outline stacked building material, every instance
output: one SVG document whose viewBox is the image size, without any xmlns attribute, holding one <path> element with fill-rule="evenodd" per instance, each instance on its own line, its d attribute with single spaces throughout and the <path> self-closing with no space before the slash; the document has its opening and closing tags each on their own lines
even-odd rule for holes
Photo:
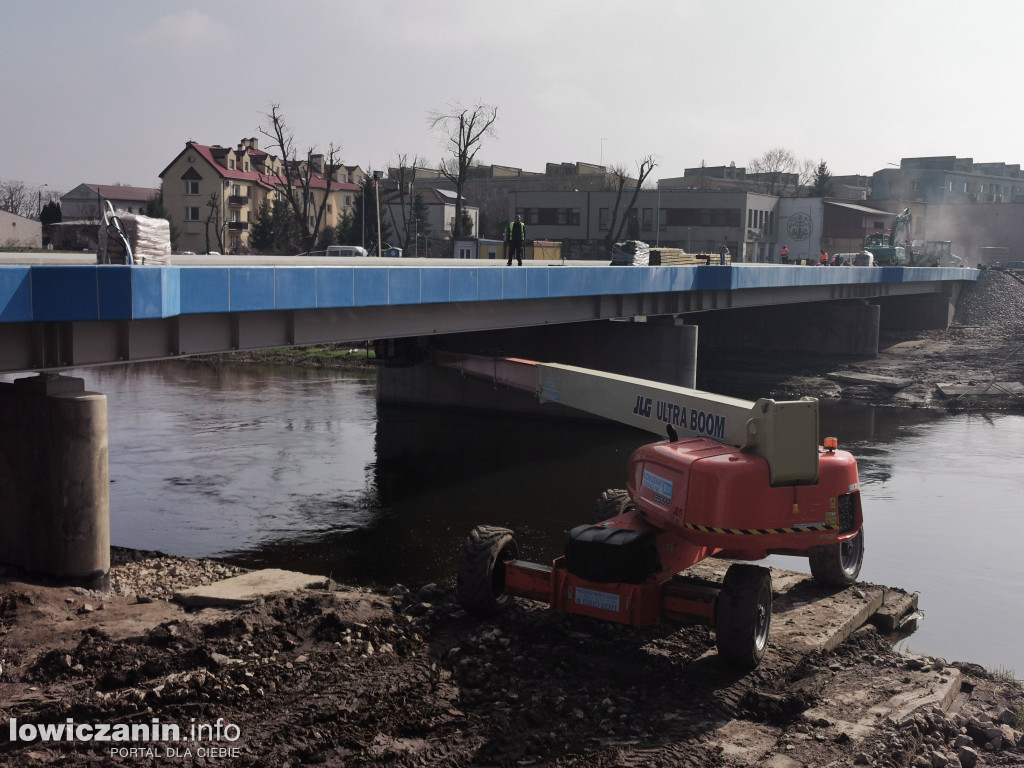
<svg viewBox="0 0 1024 768">
<path fill-rule="evenodd" d="M 617 266 L 647 266 L 650 262 L 650 245 L 641 241 L 630 240 L 627 241 L 615 243 L 613 247 L 611 264 Z"/>
</svg>

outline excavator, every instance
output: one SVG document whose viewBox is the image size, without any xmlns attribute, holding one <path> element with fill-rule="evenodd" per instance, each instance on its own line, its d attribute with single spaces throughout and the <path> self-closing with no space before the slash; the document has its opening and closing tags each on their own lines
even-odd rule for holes
<svg viewBox="0 0 1024 768">
<path fill-rule="evenodd" d="M 898 214 L 889 233 L 873 233 L 866 236 L 864 242 L 864 250 L 873 254 L 876 265 L 881 266 L 904 266 L 912 263 L 913 255 L 910 238 L 911 234 L 911 211 L 908 207 Z"/>
<path fill-rule="evenodd" d="M 748 401 L 679 386 L 571 366 L 437 351 L 434 363 L 509 388 L 533 392 L 541 403 L 552 402 L 668 437 L 637 449 L 628 461 L 626 489 L 604 491 L 591 521 L 570 529 L 563 554 L 547 564 L 523 561 L 513 530 L 485 524 L 473 529 L 463 543 L 457 571 L 456 594 L 461 605 L 471 616 L 492 617 L 507 609 L 516 597 L 544 602 L 557 611 L 637 626 L 674 622 L 713 626 L 719 655 L 725 662 L 747 668 L 757 667 L 767 650 L 772 611 L 771 570 L 751 563 L 773 554 L 807 556 L 814 581 L 836 588 L 855 583 L 863 563 L 864 535 L 857 462 L 830 437 L 818 445 L 819 415 L 817 399 Z M 721 583 L 688 575 L 685 570 L 708 557 L 732 560 Z"/>
</svg>

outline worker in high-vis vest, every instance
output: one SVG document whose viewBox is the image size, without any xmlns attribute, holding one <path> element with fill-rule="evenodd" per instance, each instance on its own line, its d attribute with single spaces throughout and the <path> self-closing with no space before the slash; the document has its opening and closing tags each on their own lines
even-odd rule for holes
<svg viewBox="0 0 1024 768">
<path fill-rule="evenodd" d="M 526 236 L 526 229 L 525 224 L 522 220 L 520 215 L 516 215 L 514 221 L 510 223 L 507 236 L 508 246 L 508 255 L 507 266 L 511 266 L 513 258 L 516 258 L 519 266 L 522 266 L 523 255 Z"/>
</svg>

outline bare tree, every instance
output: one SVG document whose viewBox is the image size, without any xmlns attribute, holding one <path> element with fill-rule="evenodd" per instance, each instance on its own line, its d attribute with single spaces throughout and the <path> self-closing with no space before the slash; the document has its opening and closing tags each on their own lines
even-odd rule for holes
<svg viewBox="0 0 1024 768">
<path fill-rule="evenodd" d="M 28 217 L 34 217 L 37 202 L 36 197 L 24 182 L 12 180 L 10 181 L 0 181 L 0 209 L 19 216 Z"/>
<path fill-rule="evenodd" d="M 648 155 L 637 163 L 638 172 L 628 203 L 624 209 L 620 219 L 619 212 L 625 191 L 633 181 L 629 176 L 624 166 L 620 165 L 611 168 L 611 190 L 616 193 L 609 224 L 608 232 L 605 237 L 605 251 L 610 254 L 615 242 L 619 241 L 623 230 L 635 205 L 636 200 L 644 183 L 657 165 L 652 155 Z"/>
<path fill-rule="evenodd" d="M 443 131 L 445 143 L 451 151 L 451 156 L 442 160 L 440 166 L 440 173 L 455 186 L 456 206 L 453 229 L 453 238 L 464 236 L 463 191 L 468 171 L 485 137 L 494 135 L 498 111 L 496 106 L 479 103 L 471 107 L 464 107 L 456 102 L 449 105 L 448 112 L 433 112 L 428 115 L 428 124 L 431 130 Z"/>
<path fill-rule="evenodd" d="M 219 192 L 215 191 L 210 196 L 207 202 L 209 212 L 204 222 L 205 226 L 205 236 L 206 252 L 210 253 L 210 232 L 212 228 L 216 238 L 217 246 L 217 251 L 222 254 L 225 253 L 223 242 L 223 231 L 226 223 L 222 220 L 221 210 L 222 208 L 221 196 Z"/>
<path fill-rule="evenodd" d="M 767 150 L 758 157 L 750 161 L 748 170 L 757 176 L 756 181 L 757 191 L 771 195 L 782 195 L 788 185 L 787 177 L 800 171 L 797 158 L 790 150 L 780 147 Z"/>
<path fill-rule="evenodd" d="M 400 209 L 399 214 L 401 220 L 396 220 L 394 206 L 388 205 L 388 212 L 392 221 L 392 225 L 403 249 L 407 247 L 413 227 L 412 222 L 412 203 L 414 199 L 414 186 L 416 178 L 416 170 L 422 161 L 419 157 L 414 155 L 410 164 L 407 155 L 399 154 L 396 159 L 397 166 L 393 180 L 397 186 L 397 196 Z"/>
<path fill-rule="evenodd" d="M 319 154 L 314 147 L 307 148 L 304 160 L 300 161 L 291 130 L 286 122 L 278 104 L 273 104 L 269 114 L 264 115 L 270 120 L 270 126 L 259 130 L 272 141 L 271 147 L 279 150 L 282 158 L 282 176 L 285 199 L 302 231 L 302 246 L 307 252 L 314 249 L 322 228 L 335 225 L 326 222 L 325 210 L 330 203 L 330 192 L 338 169 L 341 165 L 340 148 L 331 142 L 325 154 Z M 313 193 L 314 179 L 322 178 L 325 182 L 324 194 L 318 203 Z"/>
</svg>

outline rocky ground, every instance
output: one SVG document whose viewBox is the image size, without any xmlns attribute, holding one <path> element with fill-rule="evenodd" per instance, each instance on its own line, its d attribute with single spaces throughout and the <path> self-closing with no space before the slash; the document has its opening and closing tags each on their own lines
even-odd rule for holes
<svg viewBox="0 0 1024 768">
<path fill-rule="evenodd" d="M 637 629 L 558 615 L 523 600 L 493 622 L 469 618 L 455 603 L 451 585 L 429 585 L 412 592 L 398 585 L 385 593 L 335 585 L 320 590 L 279 594 L 236 609 L 186 609 L 169 599 L 177 590 L 234 576 L 240 569 L 217 562 L 114 549 L 109 592 L 43 586 L 8 574 L 0 582 L 0 705 L 9 735 L 0 745 L 0 764 L 7 766 L 206 765 L 257 766 L 742 766 L 1023 766 L 1024 692 L 1017 682 L 964 661 L 929 659 L 899 653 L 869 625 L 834 650 L 797 660 L 774 646 L 755 672 L 741 673 L 717 663 L 712 632 L 705 627 Z M 1024 286 L 1005 273 L 988 272 L 964 294 L 952 329 L 890 340 L 877 360 L 839 361 L 844 369 L 913 380 L 903 389 L 842 384 L 826 377 L 835 361 L 809 361 L 798 377 L 778 377 L 777 389 L 817 381 L 823 396 L 855 397 L 918 407 L 1022 407 L 1012 395 L 996 401 L 941 397 L 939 382 L 1024 381 Z M 198 727 L 199 741 L 40 741 L 40 727 L 68 725 L 171 724 L 187 737 Z M 953 674 L 962 678 L 959 694 L 952 701 L 886 716 L 875 702 L 947 686 Z"/>
<path fill-rule="evenodd" d="M 816 653 L 795 663 L 787 651 L 773 648 L 755 672 L 741 673 L 718 663 L 712 634 L 706 627 L 639 629 L 556 615 L 524 600 L 493 622 L 469 618 L 457 605 L 449 586 L 429 585 L 412 593 L 398 585 L 386 593 L 343 587 L 276 595 L 238 609 L 185 609 L 166 599 L 171 592 L 232 574 L 238 570 L 214 562 L 116 550 L 109 594 L 8 580 L 0 586 L 0 703 L 9 735 L 0 745 L 0 763 L 6 766 L 76 765 L 389 766 L 802 766 L 1024 766 L 1021 717 L 1024 693 L 1018 684 L 970 664 L 902 655 L 868 625 L 831 653 Z M 197 723 L 201 741 L 43 742 L 23 729 L 66 724 L 69 718 L 76 724 L 174 724 L 186 738 Z M 872 702 L 940 686 L 959 670 L 963 690 L 946 711 L 934 705 L 888 717 L 872 716 Z"/>
</svg>

